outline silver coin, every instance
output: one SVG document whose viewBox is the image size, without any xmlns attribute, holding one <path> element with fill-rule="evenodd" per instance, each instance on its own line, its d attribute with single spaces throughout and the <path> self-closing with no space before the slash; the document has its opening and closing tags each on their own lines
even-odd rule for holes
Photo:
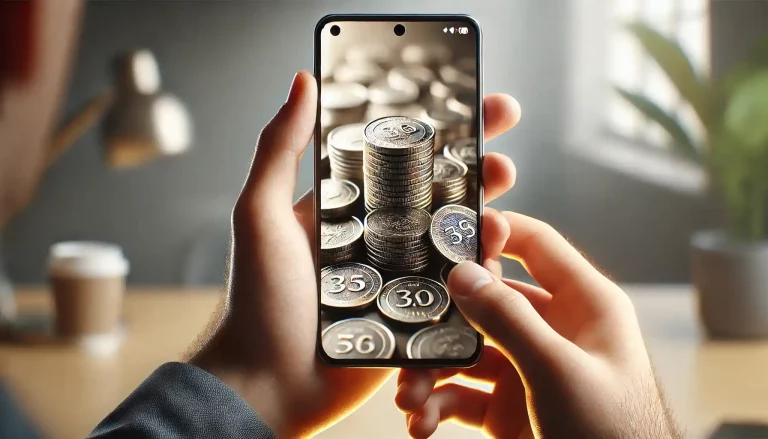
<svg viewBox="0 0 768 439">
<path fill-rule="evenodd" d="M 368 319 L 360 318 L 353 318 L 335 322 L 322 332 L 322 341 L 323 349 L 329 357 L 337 359 L 390 359 L 395 351 L 395 340 L 393 332 L 382 324 Z"/>
<path fill-rule="evenodd" d="M 356 217 L 352 217 L 348 220 L 344 221 L 321 221 L 321 250 L 330 250 L 344 247 L 348 247 L 356 242 L 362 237 L 363 231 L 363 224 Z"/>
<path fill-rule="evenodd" d="M 455 85 L 462 89 L 466 89 L 471 90 L 476 88 L 476 79 L 474 75 L 470 75 L 453 65 L 445 65 L 440 67 L 439 72 L 439 76 L 445 83 Z"/>
<path fill-rule="evenodd" d="M 369 266 L 353 262 L 324 267 L 321 271 L 320 285 L 321 297 L 321 304 L 328 307 L 354 309 L 365 307 L 373 302 L 380 291 L 383 284 L 381 276 L 376 270 Z"/>
<path fill-rule="evenodd" d="M 379 209 L 367 215 L 364 220 L 365 228 L 379 236 L 388 239 L 397 239 L 402 240 L 424 235 L 429 231 L 431 220 L 429 213 L 419 209 L 409 208 L 386 208 Z"/>
<path fill-rule="evenodd" d="M 330 83 L 324 84 L 321 88 L 321 107 L 330 110 L 340 110 L 356 108 L 364 105 L 367 101 L 367 90 L 363 85 L 355 83 Z"/>
<path fill-rule="evenodd" d="M 321 182 L 321 188 L 320 192 L 321 196 L 321 218 L 330 219 L 337 218 L 341 215 L 345 214 L 359 197 L 360 191 L 358 187 L 353 183 L 347 180 L 322 179 Z"/>
<path fill-rule="evenodd" d="M 475 117 L 474 116 L 477 105 L 477 93 L 474 91 L 462 91 L 453 96 L 449 97 L 446 101 L 446 107 L 461 114 L 469 118 Z"/>
<path fill-rule="evenodd" d="M 382 105 L 370 104 L 367 109 L 365 120 L 369 122 L 380 118 L 398 116 L 403 116 L 413 118 L 420 118 L 424 111 L 424 106 L 418 103 L 417 102 L 399 105 Z"/>
<path fill-rule="evenodd" d="M 473 138 L 466 138 L 447 143 L 442 153 L 447 157 L 462 162 L 471 170 L 477 167 L 478 158 L 477 141 Z"/>
<path fill-rule="evenodd" d="M 430 264 L 426 263 L 418 265 L 415 264 L 399 265 L 388 264 L 377 261 L 369 255 L 368 258 L 369 263 L 373 266 L 389 275 L 409 275 L 421 273 L 427 270 Z"/>
<path fill-rule="evenodd" d="M 463 182 L 468 170 L 467 166 L 462 163 L 443 157 L 437 156 L 434 160 L 434 167 L 433 182 L 443 183 L 454 182 Z"/>
<path fill-rule="evenodd" d="M 425 121 L 437 130 L 449 129 L 460 126 L 469 122 L 469 118 L 466 116 L 460 113 L 447 108 L 432 108 L 426 110 L 424 116 Z"/>
<path fill-rule="evenodd" d="M 406 353 L 409 359 L 464 359 L 469 358 L 477 351 L 479 339 L 477 332 L 470 327 L 445 323 L 427 327 L 413 334 L 406 345 Z"/>
<path fill-rule="evenodd" d="M 412 103 L 417 100 L 419 93 L 418 86 L 414 83 L 404 82 L 395 88 L 391 83 L 386 80 L 379 80 L 368 87 L 368 98 L 370 103 L 376 105 L 400 105 Z"/>
<path fill-rule="evenodd" d="M 387 117 L 370 122 L 366 127 L 364 131 L 364 138 L 367 147 L 377 152 L 381 152 L 389 154 L 407 154 L 420 147 L 430 144 L 434 141 L 434 129 L 429 125 L 419 120 L 406 117 Z"/>
<path fill-rule="evenodd" d="M 384 285 L 378 297 L 377 303 L 380 311 L 389 318 L 404 323 L 424 323 L 438 321 L 448 311 L 450 304 L 450 299 L 446 289 L 443 285 L 431 279 L 417 276 L 407 276 L 391 281 Z"/>
<path fill-rule="evenodd" d="M 419 89 L 427 89 L 435 77 L 433 71 L 427 67 L 415 64 L 396 67 L 389 71 L 387 79 L 395 88 L 406 82 L 409 83 L 415 83 Z"/>
<path fill-rule="evenodd" d="M 339 65 L 334 71 L 333 77 L 336 82 L 343 83 L 355 83 L 364 85 L 368 85 L 383 77 L 385 71 L 377 64 L 369 62 L 357 62 Z"/>
<path fill-rule="evenodd" d="M 437 102 L 443 102 L 460 91 L 459 89 L 436 78 L 430 85 L 429 90 L 431 96 L 437 100 Z"/>
<path fill-rule="evenodd" d="M 404 64 L 415 64 L 429 66 L 437 66 L 447 64 L 452 60 L 452 52 L 450 48 L 441 44 L 410 44 L 403 48 L 401 54 L 401 58 Z"/>
<path fill-rule="evenodd" d="M 366 125 L 362 123 L 355 123 L 353 124 L 343 125 L 332 130 L 328 136 L 328 143 L 332 148 L 340 153 L 358 153 L 362 158 L 363 146 L 364 148 L 363 135 L 363 131 Z"/>
<path fill-rule="evenodd" d="M 465 261 L 475 261 L 477 257 L 478 244 L 479 240 L 478 220 L 476 212 L 466 207 L 457 205 L 447 205 L 437 210 L 432 217 L 430 232 L 430 238 L 438 252 L 451 262 L 458 263 Z"/>
</svg>

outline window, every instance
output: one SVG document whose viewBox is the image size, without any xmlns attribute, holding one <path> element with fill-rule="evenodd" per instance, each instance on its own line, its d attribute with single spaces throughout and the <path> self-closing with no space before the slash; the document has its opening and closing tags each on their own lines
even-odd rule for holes
<svg viewBox="0 0 768 439">
<path fill-rule="evenodd" d="M 676 114 L 695 142 L 703 138 L 704 132 L 690 105 L 682 100 L 661 69 L 645 54 L 640 45 L 623 27 L 626 22 L 642 21 L 679 43 L 697 72 L 705 74 L 709 71 L 709 41 L 708 0 L 615 0 L 610 3 L 614 9 L 609 19 L 610 28 L 606 58 L 610 84 L 644 94 L 671 114 Z M 608 130 L 612 133 L 638 143 L 655 147 L 666 147 L 670 144 L 667 134 L 654 123 L 648 120 L 615 93 L 609 93 L 605 114 Z"/>
</svg>

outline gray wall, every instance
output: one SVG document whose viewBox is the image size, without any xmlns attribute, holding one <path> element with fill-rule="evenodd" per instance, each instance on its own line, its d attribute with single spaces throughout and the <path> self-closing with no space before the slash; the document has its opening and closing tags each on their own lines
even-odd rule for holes
<svg viewBox="0 0 768 439">
<path fill-rule="evenodd" d="M 183 266 L 195 243 L 208 240 L 220 252 L 197 251 L 205 257 L 197 262 L 209 272 L 202 278 L 216 282 L 224 264 L 220 253 L 228 216 L 245 175 L 258 131 L 283 101 L 294 71 L 312 68 L 312 33 L 316 20 L 328 12 L 459 12 L 473 14 L 484 26 L 485 91 L 515 95 L 525 109 L 520 127 L 486 146 L 488 151 L 501 151 L 514 157 L 519 173 L 517 188 L 492 205 L 537 216 L 554 224 L 617 280 L 637 282 L 676 282 L 688 280 L 688 237 L 693 230 L 718 224 L 722 214 L 711 201 L 674 193 L 563 153 L 568 103 L 570 8 L 579 6 L 567 0 L 537 1 L 390 1 L 380 6 L 362 1 L 308 2 L 89 2 L 65 114 L 69 114 L 101 87 L 108 86 L 107 64 L 116 51 L 143 46 L 156 51 L 166 87 L 186 101 L 196 122 L 197 141 L 193 153 L 129 172 L 111 173 L 100 162 L 97 132 L 89 133 L 48 172 L 34 202 L 12 222 L 4 237 L 11 278 L 21 283 L 42 281 L 45 252 L 51 243 L 66 239 L 97 239 L 121 243 L 132 263 L 131 283 L 180 283 Z M 768 22 L 764 18 L 768 2 L 718 1 L 713 6 L 713 62 L 716 71 Z M 311 186 L 311 152 L 303 158 L 297 196 Z M 509 264 L 512 276 L 522 276 L 520 268 Z"/>
<path fill-rule="evenodd" d="M 548 211 L 552 203 L 544 194 L 551 183 L 544 178 L 551 165 L 540 159 L 539 147 L 554 148 L 565 115 L 560 104 L 565 68 L 562 40 L 565 27 L 564 0 L 548 2 L 546 7 L 535 1 L 512 2 L 501 0 L 492 2 L 440 1 L 392 1 L 379 5 L 361 1 L 291 2 L 88 2 L 74 74 L 64 113 L 70 114 L 98 90 L 109 85 L 108 68 L 111 57 L 119 51 L 139 47 L 152 48 L 160 62 L 164 86 L 187 102 L 195 122 L 197 137 L 194 151 L 184 156 L 128 172 L 112 173 L 100 161 L 97 129 L 85 136 L 48 171 L 33 203 L 12 222 L 5 233 L 5 249 L 10 277 L 19 283 L 43 281 L 44 260 L 49 244 L 64 239 L 98 239 L 122 244 L 133 266 L 130 281 L 137 283 L 179 283 L 186 254 L 211 229 L 223 228 L 242 183 L 258 132 L 284 100 L 294 71 L 312 68 L 312 39 L 314 24 L 322 15 L 332 12 L 458 12 L 474 14 L 485 27 L 486 91 L 515 94 L 526 109 L 520 128 L 487 146 L 489 150 L 512 154 L 520 169 L 520 188 L 500 201 L 496 205 L 535 213 Z M 304 156 L 297 195 L 310 187 L 312 153 Z"/>
</svg>

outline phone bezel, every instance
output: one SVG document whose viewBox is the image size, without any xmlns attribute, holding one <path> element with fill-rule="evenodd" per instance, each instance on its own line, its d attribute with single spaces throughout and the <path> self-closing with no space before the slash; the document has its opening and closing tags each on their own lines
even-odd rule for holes
<svg viewBox="0 0 768 439">
<path fill-rule="evenodd" d="M 456 14 L 330 14 L 319 19 L 314 32 L 314 73 L 317 83 L 318 89 L 314 144 L 314 170 L 313 183 L 315 188 L 320 187 L 321 160 L 320 92 L 321 86 L 321 31 L 328 23 L 342 21 L 385 22 L 424 22 L 447 21 L 467 24 L 475 29 L 476 40 L 477 86 L 477 117 L 478 191 L 477 198 L 479 202 L 478 221 L 478 229 L 482 231 L 483 205 L 482 164 L 484 153 L 484 141 L 483 126 L 484 114 L 482 102 L 483 92 L 482 48 L 482 33 L 479 23 L 469 15 Z M 320 294 L 320 267 L 318 251 L 320 247 L 320 233 L 315 233 L 314 259 L 318 314 L 316 346 L 318 355 L 326 365 L 338 367 L 368 367 L 449 368 L 469 367 L 477 363 L 482 356 L 484 343 L 483 335 L 478 333 L 478 348 L 470 357 L 463 359 L 364 359 L 336 359 L 327 355 L 322 346 L 322 332 Z M 320 199 L 315 191 L 314 196 L 314 226 L 317 231 L 320 223 L 319 208 Z M 478 260 L 482 260 L 482 245 L 478 245 Z"/>
</svg>

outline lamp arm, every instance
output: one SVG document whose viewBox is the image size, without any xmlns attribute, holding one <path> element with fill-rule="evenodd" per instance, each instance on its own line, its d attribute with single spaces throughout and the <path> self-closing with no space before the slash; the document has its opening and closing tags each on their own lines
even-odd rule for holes
<svg viewBox="0 0 768 439">
<path fill-rule="evenodd" d="M 79 112 L 61 128 L 57 131 L 49 148 L 47 160 L 47 166 L 53 165 L 60 155 L 70 147 L 101 118 L 111 105 L 113 101 L 113 92 L 110 90 L 105 90 L 97 95 L 87 102 Z"/>
</svg>

